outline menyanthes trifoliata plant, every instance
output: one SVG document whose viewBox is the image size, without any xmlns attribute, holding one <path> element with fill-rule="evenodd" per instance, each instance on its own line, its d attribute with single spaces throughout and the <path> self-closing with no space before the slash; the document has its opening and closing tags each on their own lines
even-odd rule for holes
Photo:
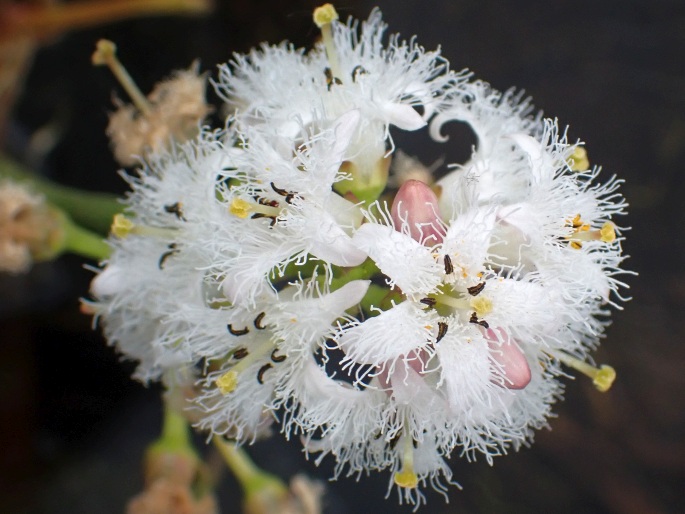
<svg viewBox="0 0 685 514">
<path fill-rule="evenodd" d="M 621 230 L 614 220 L 626 210 L 617 179 L 600 180 L 600 169 L 589 165 L 583 144 L 569 141 L 557 122 L 535 114 L 528 100 L 512 90 L 502 94 L 465 72 L 453 72 L 441 54 L 395 36 L 384 39 L 386 27 L 376 9 L 366 22 L 341 22 L 330 3 L 313 12 L 322 39 L 309 52 L 287 44 L 263 45 L 220 66 L 214 85 L 230 113 L 221 131 L 204 127 L 197 136 L 148 153 L 141 168 L 126 177 L 131 187 L 125 214 L 116 217 L 109 242 L 113 253 L 93 282 L 94 309 L 111 344 L 138 362 L 138 379 L 194 382 L 195 424 L 211 435 L 251 443 L 276 423 L 287 438 L 302 440 L 306 453 L 336 459 L 336 476 L 388 470 L 401 500 L 420 505 L 427 485 L 445 494 L 453 478 L 446 459 L 453 454 L 488 460 L 528 443 L 564 390 L 559 377 L 579 372 L 589 377 L 601 392 L 609 389 L 616 373 L 610 366 L 595 367 L 590 356 L 608 323 L 609 306 L 620 308 Z M 448 165 L 439 179 L 423 172 L 423 180 L 389 176 L 396 150 L 390 131 L 427 132 L 436 141 L 450 145 L 441 128 L 452 120 L 470 125 L 478 140 L 467 162 Z"/>
</svg>

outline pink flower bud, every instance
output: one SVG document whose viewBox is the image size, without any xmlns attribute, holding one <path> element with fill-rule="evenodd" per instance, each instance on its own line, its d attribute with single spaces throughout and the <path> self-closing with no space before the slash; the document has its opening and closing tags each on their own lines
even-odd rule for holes
<svg viewBox="0 0 685 514">
<path fill-rule="evenodd" d="M 493 330 L 489 328 L 486 332 L 486 337 L 493 361 L 502 369 L 499 372 L 503 378 L 502 385 L 509 389 L 523 389 L 528 385 L 531 379 L 531 371 L 525 356 L 516 343 L 501 329 Z"/>
<path fill-rule="evenodd" d="M 401 231 L 407 226 L 412 238 L 426 246 L 432 246 L 442 242 L 444 235 L 444 230 L 441 222 L 437 196 L 428 185 L 417 180 L 408 180 L 401 186 L 394 199 L 391 210 L 392 221 L 395 229 Z"/>
</svg>

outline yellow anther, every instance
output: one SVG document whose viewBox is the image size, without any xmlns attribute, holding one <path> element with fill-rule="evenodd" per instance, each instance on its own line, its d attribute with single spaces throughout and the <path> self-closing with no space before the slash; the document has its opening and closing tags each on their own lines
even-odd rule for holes
<svg viewBox="0 0 685 514">
<path fill-rule="evenodd" d="M 248 217 L 253 209 L 253 206 L 248 202 L 242 199 L 238 198 L 234 198 L 230 205 L 230 209 L 231 214 L 243 219 Z"/>
<path fill-rule="evenodd" d="M 582 243 L 578 241 L 571 241 L 570 244 L 571 248 L 578 250 L 582 249 Z"/>
<path fill-rule="evenodd" d="M 597 370 L 593 379 L 593 383 L 600 392 L 604 392 L 608 391 L 611 387 L 616 377 L 616 372 L 614 368 L 608 365 L 603 365 Z"/>
<path fill-rule="evenodd" d="M 237 386 L 238 380 L 238 373 L 232 370 L 230 370 L 218 378 L 215 383 L 223 395 L 228 394 L 235 390 Z"/>
<path fill-rule="evenodd" d="M 582 221 L 581 216 L 582 215 L 578 214 L 570 221 L 571 225 L 577 232 L 580 231 L 586 231 L 590 230 L 590 225 Z"/>
<path fill-rule="evenodd" d="M 418 477 L 413 470 L 414 469 L 404 470 L 396 472 L 394 476 L 394 483 L 400 487 L 407 488 L 413 488 L 417 487 L 418 483 Z"/>
<path fill-rule="evenodd" d="M 127 236 L 134 229 L 135 225 L 129 218 L 122 214 L 116 214 L 113 219 L 113 222 L 111 228 L 111 233 L 115 236 L 119 238 L 123 238 Z"/>
<path fill-rule="evenodd" d="M 339 18 L 338 14 L 333 5 L 328 3 L 314 9 L 313 19 L 318 28 L 322 28 L 323 26 L 331 23 Z"/>
<path fill-rule="evenodd" d="M 587 155 L 585 148 L 581 146 L 576 146 L 568 161 L 569 167 L 574 171 L 583 171 L 588 169 L 590 164 Z"/>
<path fill-rule="evenodd" d="M 492 312 L 493 306 L 492 301 L 488 298 L 484 296 L 478 296 L 471 299 L 470 303 L 471 307 L 475 310 L 479 318 L 481 318 L 487 315 Z"/>
<path fill-rule="evenodd" d="M 615 227 L 613 223 L 609 222 L 605 222 L 600 230 L 600 240 L 606 243 L 610 243 L 614 242 L 616 238 Z"/>
</svg>

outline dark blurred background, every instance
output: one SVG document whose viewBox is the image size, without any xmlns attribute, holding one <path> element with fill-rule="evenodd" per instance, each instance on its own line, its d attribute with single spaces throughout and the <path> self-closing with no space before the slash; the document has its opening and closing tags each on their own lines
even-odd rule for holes
<svg viewBox="0 0 685 514">
<path fill-rule="evenodd" d="M 609 393 L 599 394 L 586 379 L 567 382 L 566 400 L 556 407 L 550 430 L 537 433 L 533 447 L 496 460 L 494 466 L 452 458 L 454 476 L 464 489 L 451 488 L 449 505 L 433 493 L 422 513 L 592 513 L 651 514 L 685 511 L 685 266 L 685 172 L 685 3 L 678 0 L 550 0 L 546 2 L 478 0 L 386 0 L 377 2 L 353 1 L 335 5 L 343 16 L 367 17 L 374 4 L 381 8 L 392 32 L 413 36 L 428 50 L 440 46 L 454 69 L 468 68 L 498 89 L 521 88 L 533 97 L 536 106 L 570 127 L 569 138 L 585 140 L 591 162 L 602 165 L 607 177 L 615 173 L 627 181 L 621 190 L 630 204 L 630 215 L 621 224 L 631 226 L 624 247 L 630 257 L 624 267 L 639 272 L 639 277 L 626 277 L 633 299 L 614 318 L 595 360 L 615 366 L 619 379 Z M 28 276 L 0 277 L 0 511 L 11 513 L 122 513 L 127 499 L 142 488 L 140 460 L 144 447 L 158 435 L 161 414 L 158 387 L 143 387 L 128 378 L 133 367 L 120 359 L 90 327 L 90 319 L 79 313 L 78 298 L 86 294 L 91 274 L 78 258 L 65 257 L 56 262 L 36 266 Z M 158 80 L 200 58 L 201 68 L 214 74 L 216 64 L 265 40 L 278 42 L 286 38 L 308 47 L 318 34 L 310 20 L 314 2 L 297 0 L 289 2 L 220 0 L 213 15 L 202 18 L 156 17 L 119 22 L 64 35 L 39 49 L 13 112 L 5 150 L 57 181 L 93 190 L 125 191 L 104 134 L 112 92 L 125 97 L 107 70 L 89 65 L 95 41 L 104 36 L 118 43 L 119 55 L 145 92 Z M 355 480 L 350 478 L 327 484 L 326 513 L 411 512 L 408 507 L 398 507 L 394 494 L 384 501 L 388 474 Z M 250 450 L 260 466 L 285 477 L 301 470 L 325 480 L 331 473 L 330 461 L 319 469 L 305 461 L 296 444 L 288 444 L 278 436 Z M 28 136 L 49 123 L 62 133 L 55 148 L 40 162 L 25 152 Z M 226 476 L 220 499 L 223 513 L 239 512 L 237 485 Z M 429 162 L 450 151 L 437 145 Z"/>
</svg>

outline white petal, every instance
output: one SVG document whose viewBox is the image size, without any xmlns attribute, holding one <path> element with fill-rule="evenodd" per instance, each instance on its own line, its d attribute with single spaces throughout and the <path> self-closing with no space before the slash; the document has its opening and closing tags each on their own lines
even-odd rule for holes
<svg viewBox="0 0 685 514">
<path fill-rule="evenodd" d="M 315 256 L 325 261 L 338 266 L 357 266 L 366 260 L 367 254 L 356 246 L 353 241 L 330 214 L 320 211 L 320 217 L 309 216 L 305 221 L 302 232 L 305 237 L 308 233 L 310 237 L 308 250 Z"/>
<path fill-rule="evenodd" d="M 434 402 L 437 398 L 437 394 L 430 388 L 423 377 L 408 365 L 399 362 L 394 371 L 390 376 L 393 398 L 399 405 L 411 405 L 418 402 L 423 409 L 429 404 Z"/>
<path fill-rule="evenodd" d="M 334 218 L 337 223 L 344 229 L 352 230 L 357 228 L 361 225 L 363 218 L 363 213 L 359 206 L 332 192 L 325 200 L 324 207 Z"/>
<path fill-rule="evenodd" d="M 368 289 L 370 281 L 366 280 L 357 280 L 349 283 L 334 292 L 320 296 L 308 298 L 300 298 L 298 294 L 294 300 L 282 300 L 290 292 L 286 289 L 280 294 L 281 298 L 267 314 L 266 321 L 275 327 L 274 331 L 282 341 L 281 345 L 289 351 L 298 351 L 306 348 L 310 349 L 322 343 L 325 338 L 332 337 L 335 330 L 333 326 L 335 320 L 344 316 L 347 309 L 359 304 Z"/>
<path fill-rule="evenodd" d="M 472 209 L 458 216 L 450 225 L 444 238 L 441 253 L 450 255 L 454 269 L 462 275 L 474 276 L 483 271 L 484 266 L 487 261 L 492 239 L 492 234 L 496 218 L 492 209 L 479 208 L 481 209 Z"/>
<path fill-rule="evenodd" d="M 360 324 L 343 330 L 338 339 L 339 346 L 346 354 L 344 361 L 364 365 L 372 365 L 381 366 L 389 361 L 393 361 L 425 345 L 434 338 L 432 316 L 410 302 L 404 302 Z"/>
<path fill-rule="evenodd" d="M 342 161 L 344 152 L 346 151 L 358 127 L 361 116 L 359 110 L 353 110 L 344 114 L 337 118 L 334 124 L 334 131 L 336 140 L 332 152 L 332 160 Z"/>
<path fill-rule="evenodd" d="M 371 257 L 382 272 L 388 276 L 394 284 L 400 287 L 404 294 L 413 295 L 425 295 L 433 292 L 442 281 L 441 272 L 441 266 L 437 264 L 430 250 L 408 236 L 395 230 L 391 227 L 374 223 L 368 223 L 361 226 L 353 237 L 354 243 Z"/>
<path fill-rule="evenodd" d="M 95 277 L 91 283 L 91 292 L 97 297 L 101 299 L 116 294 L 122 290 L 126 282 L 126 270 L 118 266 L 110 264 Z"/>
<path fill-rule="evenodd" d="M 425 126 L 426 122 L 423 118 L 414 108 L 409 105 L 405 105 L 396 103 L 389 103 L 384 106 L 383 111 L 385 113 L 388 123 L 396 126 L 401 129 L 410 131 L 417 130 Z"/>
<path fill-rule="evenodd" d="M 484 408 L 489 402 L 490 391 L 496 387 L 491 381 L 492 373 L 489 348 L 478 331 L 469 327 L 461 327 L 453 323 L 437 347 L 437 352 L 441 365 L 441 379 L 445 388 L 450 406 L 455 414 L 466 413 L 474 409 L 478 409 L 481 404 Z"/>
</svg>

